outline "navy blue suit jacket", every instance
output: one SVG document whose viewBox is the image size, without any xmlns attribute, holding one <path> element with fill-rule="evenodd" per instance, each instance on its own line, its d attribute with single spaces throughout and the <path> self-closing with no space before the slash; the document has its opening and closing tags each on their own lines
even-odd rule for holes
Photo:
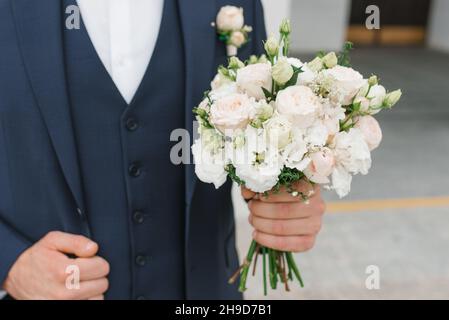
<svg viewBox="0 0 449 320">
<path fill-rule="evenodd" d="M 61 5 L 58 0 L 0 0 L 0 286 L 6 277 L 11 267 L 21 253 L 50 231 L 56 230 L 89 236 L 90 232 L 85 212 L 77 149 L 74 139 L 72 120 L 69 110 L 62 47 L 62 36 Z M 233 293 L 235 288 L 227 287 L 226 280 L 236 265 L 234 226 L 229 183 L 220 191 L 216 191 L 210 186 L 196 182 L 192 164 L 185 167 L 186 177 L 186 197 L 177 201 L 186 201 L 186 290 L 188 298 L 220 298 L 239 297 Z M 266 39 L 262 8 L 259 0 L 179 0 L 179 4 L 185 50 L 186 72 L 185 125 L 192 132 L 192 108 L 199 102 L 215 71 L 218 61 L 225 61 L 225 45 L 217 40 L 217 36 L 210 24 L 214 20 L 220 7 L 228 4 L 244 7 L 245 22 L 254 28 L 250 43 L 240 50 L 239 55 L 243 58 L 262 52 L 262 40 Z M 218 227 L 223 229 L 219 241 L 215 234 Z M 113 242 L 104 250 L 114 250 Z M 126 239 L 116 239 L 110 241 L 126 241 Z"/>
</svg>

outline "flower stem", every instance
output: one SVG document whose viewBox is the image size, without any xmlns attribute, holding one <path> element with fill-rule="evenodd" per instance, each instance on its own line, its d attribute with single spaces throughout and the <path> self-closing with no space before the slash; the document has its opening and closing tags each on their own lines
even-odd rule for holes
<svg viewBox="0 0 449 320">
<path fill-rule="evenodd" d="M 287 252 L 286 254 L 287 260 L 288 263 L 299 282 L 301 287 L 304 287 L 303 281 L 301 277 L 300 273 L 296 264 L 294 260 L 293 256 L 291 252 Z"/>
<path fill-rule="evenodd" d="M 241 265 L 242 269 L 240 276 L 239 291 L 243 293 L 246 289 L 246 282 L 249 270 L 251 263 L 253 257 L 257 246 L 257 241 L 253 240 L 248 251 L 246 258 L 242 266 Z"/>
<path fill-rule="evenodd" d="M 267 293 L 267 287 L 266 270 L 266 251 L 267 251 L 266 247 L 262 247 L 263 259 L 263 278 L 264 294 L 266 297 Z"/>
<path fill-rule="evenodd" d="M 255 276 L 256 272 L 257 263 L 259 254 L 261 249 L 261 246 L 258 244 L 257 244 L 255 253 L 255 257 L 254 259 L 252 275 Z"/>
</svg>

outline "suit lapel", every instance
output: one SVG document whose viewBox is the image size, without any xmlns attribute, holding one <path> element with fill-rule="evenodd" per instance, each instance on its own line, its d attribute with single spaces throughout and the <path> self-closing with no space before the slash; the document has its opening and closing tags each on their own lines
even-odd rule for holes
<svg viewBox="0 0 449 320">
<path fill-rule="evenodd" d="M 185 106 L 186 122 L 186 127 L 193 137 L 193 120 L 192 111 L 193 107 L 199 104 L 204 92 L 208 89 L 212 77 L 214 73 L 214 64 L 216 37 L 215 28 L 211 27 L 211 22 L 215 21 L 217 12 L 215 0 L 178 0 L 182 25 L 184 43 L 186 72 L 186 102 Z M 186 165 L 186 203 L 190 204 L 195 186 L 196 180 L 194 169 L 194 165 Z"/>
<path fill-rule="evenodd" d="M 46 0 L 31 1 L 27 0 L 12 0 L 12 4 L 19 43 L 24 63 L 36 101 L 46 125 L 55 151 L 67 183 L 79 208 L 84 210 L 84 206 L 76 148 L 68 101 L 64 65 L 62 35 L 64 26 L 63 22 L 64 12 L 60 1 Z"/>
</svg>

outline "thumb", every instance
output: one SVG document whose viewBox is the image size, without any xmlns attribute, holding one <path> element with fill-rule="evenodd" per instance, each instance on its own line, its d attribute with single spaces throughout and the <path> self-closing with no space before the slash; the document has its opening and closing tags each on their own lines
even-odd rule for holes
<svg viewBox="0 0 449 320">
<path fill-rule="evenodd" d="M 85 258 L 93 257 L 97 253 L 98 249 L 98 245 L 91 240 L 83 236 L 55 231 L 47 234 L 42 240 L 42 244 L 49 248 L 68 254 L 72 254 L 78 257 Z"/>
</svg>

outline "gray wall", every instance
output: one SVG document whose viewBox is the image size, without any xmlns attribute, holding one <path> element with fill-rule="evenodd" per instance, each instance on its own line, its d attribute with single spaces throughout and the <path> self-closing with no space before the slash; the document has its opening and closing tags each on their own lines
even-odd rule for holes
<svg viewBox="0 0 449 320">
<path fill-rule="evenodd" d="M 449 51 L 449 0 L 434 0 L 432 6 L 430 16 L 430 22 L 429 26 L 428 43 L 429 47 L 440 50 Z"/>
<path fill-rule="evenodd" d="M 346 32 L 349 21 L 350 7 L 350 0 L 312 0 L 314 1 L 293 0 L 291 4 L 292 36 L 292 50 L 299 52 L 315 52 L 319 50 L 333 51 L 340 50 L 346 38 Z"/>
</svg>

